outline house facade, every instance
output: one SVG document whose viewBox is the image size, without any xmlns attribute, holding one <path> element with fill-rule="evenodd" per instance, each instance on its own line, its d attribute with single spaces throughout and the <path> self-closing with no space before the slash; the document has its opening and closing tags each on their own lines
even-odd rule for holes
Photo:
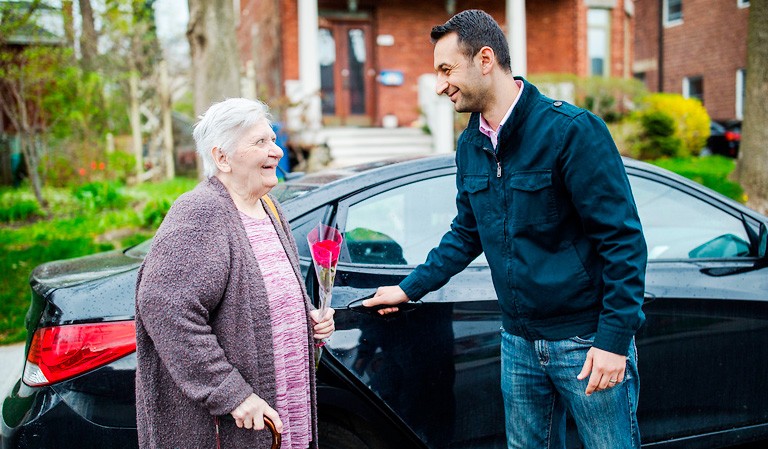
<svg viewBox="0 0 768 449">
<path fill-rule="evenodd" d="M 636 22 L 634 76 L 644 81 L 650 91 L 676 93 L 701 100 L 712 119 L 720 121 L 742 120 L 747 58 L 747 39 L 749 0 L 635 0 Z"/>
<path fill-rule="evenodd" d="M 434 73 L 432 51 L 429 33 L 434 25 L 442 24 L 457 12 L 472 8 L 482 9 L 492 15 L 506 32 L 510 45 L 513 73 L 524 76 L 547 73 L 632 77 L 633 40 L 635 21 L 634 2 L 630 0 L 478 0 L 472 1 L 454 0 L 422 1 L 402 0 L 240 0 L 237 33 L 247 92 L 280 104 L 295 104 L 320 93 L 319 98 L 305 102 L 307 109 L 316 108 L 316 120 L 325 126 L 381 126 L 384 121 L 393 120 L 401 126 L 408 126 L 420 118 L 420 79 Z"/>
</svg>

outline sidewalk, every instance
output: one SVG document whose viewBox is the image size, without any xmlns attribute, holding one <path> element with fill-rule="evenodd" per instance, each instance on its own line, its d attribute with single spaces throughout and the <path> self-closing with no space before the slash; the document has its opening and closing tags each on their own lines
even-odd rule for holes
<svg viewBox="0 0 768 449">
<path fill-rule="evenodd" d="M 20 377 L 23 369 L 23 364 L 24 342 L 4 346 L 0 346 L 0 397 L 4 397 L 8 391 Z"/>
</svg>

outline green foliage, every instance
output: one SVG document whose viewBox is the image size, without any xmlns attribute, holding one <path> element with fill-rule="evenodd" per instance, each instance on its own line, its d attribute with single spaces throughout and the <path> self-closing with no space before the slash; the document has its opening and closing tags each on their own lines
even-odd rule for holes
<svg viewBox="0 0 768 449">
<path fill-rule="evenodd" d="M 158 228 L 170 208 L 171 204 L 167 199 L 161 198 L 162 199 L 151 200 L 147 202 L 142 212 L 142 222 L 145 227 Z"/>
<path fill-rule="evenodd" d="M 637 151 L 639 158 L 644 160 L 655 159 L 663 157 L 673 157 L 679 155 L 682 151 L 682 141 L 674 135 L 676 129 L 674 119 L 667 114 L 661 111 L 650 111 L 639 115 L 642 128 L 642 132 L 641 137 L 637 145 Z"/>
<path fill-rule="evenodd" d="M 73 189 L 74 196 L 81 202 L 83 206 L 89 210 L 115 209 L 124 207 L 127 202 L 127 198 L 121 193 L 122 186 L 115 182 L 91 182 Z"/>
<path fill-rule="evenodd" d="M 695 99 L 685 98 L 678 94 L 656 93 L 643 98 L 643 105 L 639 114 L 642 120 L 643 115 L 661 112 L 667 114 L 674 120 L 675 126 L 674 136 L 682 142 L 681 152 L 674 155 L 681 156 L 698 155 L 705 145 L 710 132 L 710 119 L 706 110 L 699 101 Z"/>
<path fill-rule="evenodd" d="M 688 157 L 666 158 L 648 161 L 653 164 L 669 170 L 695 181 L 741 203 L 746 203 L 746 197 L 743 190 L 739 184 L 728 180 L 735 167 L 736 163 L 734 159 L 718 155 L 704 157 Z"/>
<path fill-rule="evenodd" d="M 576 105 L 589 110 L 603 119 L 607 123 L 617 122 L 634 110 L 639 100 L 647 94 L 644 84 L 638 80 L 634 79 L 599 77 L 580 77 L 568 74 L 542 74 L 531 76 L 531 81 L 546 94 L 554 98 L 563 99 L 565 91 L 571 90 L 573 96 L 573 100 Z"/>
<path fill-rule="evenodd" d="M 28 221 L 35 218 L 43 217 L 44 215 L 37 202 L 32 196 L 25 191 L 14 189 L 3 189 L 0 193 L 0 223 L 11 223 Z"/>
<path fill-rule="evenodd" d="M 157 211 L 161 210 L 160 204 L 170 204 L 182 193 L 194 187 L 196 179 L 178 178 L 171 181 L 122 188 L 116 182 L 99 182 L 87 184 L 75 189 L 54 188 L 48 187 L 45 193 L 51 204 L 51 217 L 47 220 L 35 220 L 30 216 L 27 221 L 20 220 L 4 228 L 0 236 L 0 294 L 0 344 L 20 341 L 25 337 L 24 317 L 29 306 L 29 291 L 28 278 L 32 269 L 44 262 L 87 255 L 115 248 L 126 248 L 145 240 L 154 234 L 158 220 L 147 221 L 136 211 L 148 209 L 147 202 L 155 202 Z M 26 202 L 32 201 L 31 193 L 25 190 L 2 189 L 0 193 L 0 200 L 3 210 L 10 208 L 20 210 Z M 122 204 L 121 208 L 108 209 Z"/>
</svg>

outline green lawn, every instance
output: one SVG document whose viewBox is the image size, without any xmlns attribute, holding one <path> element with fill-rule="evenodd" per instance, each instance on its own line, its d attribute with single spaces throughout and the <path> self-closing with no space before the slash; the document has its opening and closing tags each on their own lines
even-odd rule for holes
<svg viewBox="0 0 768 449">
<path fill-rule="evenodd" d="M 0 306 L 0 344 L 22 341 L 25 337 L 24 318 L 29 306 L 29 294 L 28 278 L 32 269 L 43 262 L 86 255 L 102 251 L 130 246 L 151 237 L 171 203 L 182 193 L 190 189 L 198 182 L 194 179 L 178 178 L 169 182 L 145 184 L 131 188 L 97 183 L 76 190 L 47 188 L 44 193 L 51 205 L 51 216 L 43 217 L 29 211 L 34 208 L 34 200 L 28 188 L 14 189 L 0 188 L 0 203 L 5 211 L 16 211 L 4 217 L 0 236 Z"/>
<path fill-rule="evenodd" d="M 660 167 L 667 169 L 687 178 L 691 179 L 722 194 L 742 203 L 746 202 L 743 190 L 739 184 L 730 180 L 729 177 L 735 168 L 735 160 L 730 158 L 717 155 L 712 156 L 663 159 L 654 160 L 649 162 Z"/>
</svg>

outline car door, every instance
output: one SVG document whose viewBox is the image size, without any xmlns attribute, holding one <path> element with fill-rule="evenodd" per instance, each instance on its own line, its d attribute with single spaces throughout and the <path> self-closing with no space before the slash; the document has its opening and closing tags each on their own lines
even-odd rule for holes
<svg viewBox="0 0 768 449">
<path fill-rule="evenodd" d="M 628 170 L 648 246 L 649 256 L 646 284 L 645 324 L 637 334 L 638 360 L 641 382 L 638 418 L 644 444 L 684 438 L 736 440 L 724 434 L 768 422 L 768 399 L 764 387 L 768 374 L 768 280 L 765 260 L 757 259 L 755 237 L 759 223 L 725 201 L 660 175 L 648 172 Z"/>
<path fill-rule="evenodd" d="M 338 264 L 332 304 L 336 311 L 336 331 L 326 345 L 327 355 L 335 358 L 356 378 L 361 382 L 429 448 L 452 447 L 494 448 L 504 447 L 503 407 L 499 387 L 500 314 L 488 267 L 482 256 L 440 290 L 430 294 L 401 312 L 384 317 L 360 307 L 361 300 L 372 295 L 379 286 L 397 284 L 417 265 L 425 260 L 428 252 L 438 244 L 456 213 L 454 168 L 401 178 L 339 202 L 335 223 L 345 234 L 345 243 Z"/>
</svg>

